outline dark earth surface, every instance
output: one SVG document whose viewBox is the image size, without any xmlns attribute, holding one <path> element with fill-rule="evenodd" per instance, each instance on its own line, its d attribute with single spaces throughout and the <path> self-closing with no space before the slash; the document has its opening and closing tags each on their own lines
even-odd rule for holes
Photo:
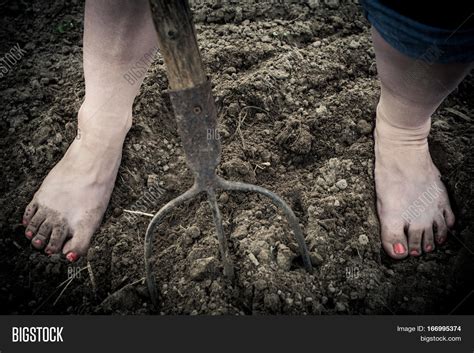
<svg viewBox="0 0 474 353">
<path fill-rule="evenodd" d="M 59 256 L 49 257 L 31 248 L 20 222 L 24 207 L 76 135 L 76 115 L 84 95 L 82 64 L 83 1 L 4 1 L 0 6 L 2 55 L 17 43 L 27 52 L 0 81 L 1 112 L 0 123 L 0 313 L 75 314 L 103 313 L 126 314 L 378 314 L 474 314 L 473 162 L 474 140 L 474 78 L 469 75 L 433 116 L 433 128 L 430 137 L 433 159 L 443 174 L 457 218 L 456 228 L 446 244 L 424 257 L 395 261 L 386 256 L 380 246 L 373 177 L 373 143 L 371 135 L 379 89 L 368 24 L 356 2 L 281 5 L 265 3 L 230 6 L 200 4 L 194 7 L 198 38 L 217 102 L 223 151 L 219 174 L 230 179 L 256 183 L 280 194 L 294 210 L 303 227 L 316 269 L 312 276 L 304 271 L 296 246 L 283 215 L 270 202 L 256 195 L 221 193 L 219 198 L 237 277 L 234 285 L 224 280 L 211 215 L 205 198 L 187 204 L 172 214 L 159 229 L 154 250 L 156 275 L 161 295 L 161 309 L 153 310 L 144 279 L 143 247 L 145 231 L 150 217 L 130 215 L 127 210 L 152 213 L 193 184 L 185 163 L 168 96 L 165 67 L 158 54 L 134 105 L 134 125 L 128 136 L 115 190 L 101 228 L 97 231 L 87 257 L 72 265 Z"/>
</svg>

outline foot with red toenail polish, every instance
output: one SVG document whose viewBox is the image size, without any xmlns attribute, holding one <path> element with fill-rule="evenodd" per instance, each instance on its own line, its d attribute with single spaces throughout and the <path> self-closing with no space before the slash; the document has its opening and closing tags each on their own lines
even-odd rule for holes
<svg viewBox="0 0 474 353">
<path fill-rule="evenodd" d="M 430 127 L 430 122 L 414 131 L 393 126 L 390 122 L 385 119 L 379 104 L 377 111 L 376 128 L 374 133 L 375 143 L 375 169 L 374 173 L 377 199 L 377 209 L 381 227 L 381 238 L 383 246 L 388 255 L 395 259 L 401 259 L 409 256 L 420 256 L 423 248 L 426 252 L 434 251 L 435 239 L 439 242 L 446 239 L 447 230 L 454 225 L 454 216 L 451 210 L 446 189 L 441 181 L 439 171 L 432 162 L 428 147 L 427 138 Z"/>
<path fill-rule="evenodd" d="M 79 114 L 79 124 L 81 131 L 81 139 L 75 139 L 62 159 L 50 172 L 45 179 L 25 212 L 24 218 L 27 222 L 25 234 L 27 238 L 32 240 L 32 245 L 37 249 L 44 249 L 47 254 L 62 253 L 66 255 L 69 261 L 75 261 L 87 252 L 92 236 L 99 226 L 108 204 L 113 189 L 121 158 L 123 142 L 131 123 L 131 117 L 130 112 L 124 112 L 124 117 L 114 116 L 114 122 L 105 122 L 90 118 L 87 108 L 83 106 Z"/>
</svg>

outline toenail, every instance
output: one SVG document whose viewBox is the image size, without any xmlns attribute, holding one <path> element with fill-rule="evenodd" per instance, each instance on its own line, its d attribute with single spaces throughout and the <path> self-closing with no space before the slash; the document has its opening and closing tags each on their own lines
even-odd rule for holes
<svg viewBox="0 0 474 353">
<path fill-rule="evenodd" d="M 419 256 L 419 251 L 417 250 L 413 250 L 409 253 L 413 256 Z"/>
<path fill-rule="evenodd" d="M 24 218 L 23 217 L 22 224 L 26 226 L 28 223 L 26 219 Z"/>
<path fill-rule="evenodd" d="M 27 231 L 25 234 L 25 236 L 29 239 L 31 239 L 33 237 L 33 233 L 31 231 Z"/>
<path fill-rule="evenodd" d="M 397 243 L 393 245 L 394 252 L 399 255 L 403 254 L 405 253 L 405 249 L 404 245 L 400 243 Z"/>
<path fill-rule="evenodd" d="M 78 259 L 78 255 L 77 254 L 73 252 L 69 252 L 66 256 L 66 257 L 70 262 L 74 262 Z"/>
<path fill-rule="evenodd" d="M 433 250 L 433 246 L 431 245 L 427 245 L 426 248 L 426 252 L 431 252 Z"/>
<path fill-rule="evenodd" d="M 446 238 L 444 237 L 440 237 L 439 239 L 438 237 L 438 242 L 439 244 L 443 244 L 445 242 Z"/>
<path fill-rule="evenodd" d="M 43 242 L 39 239 L 35 239 L 34 242 L 36 245 L 41 245 L 42 243 Z"/>
</svg>

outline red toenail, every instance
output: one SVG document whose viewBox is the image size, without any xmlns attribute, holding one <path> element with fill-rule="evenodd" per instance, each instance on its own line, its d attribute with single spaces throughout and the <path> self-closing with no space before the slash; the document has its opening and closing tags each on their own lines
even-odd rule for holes
<svg viewBox="0 0 474 353">
<path fill-rule="evenodd" d="M 34 234 L 30 231 L 27 231 L 25 234 L 28 239 L 32 239 L 33 235 Z"/>
<path fill-rule="evenodd" d="M 399 255 L 403 254 L 404 252 L 405 254 L 405 249 L 404 245 L 400 243 L 397 243 L 393 245 L 394 252 Z"/>
<path fill-rule="evenodd" d="M 34 239 L 34 243 L 37 245 L 41 245 L 42 243 L 42 241 L 40 239 L 36 239 L 35 241 Z"/>
<path fill-rule="evenodd" d="M 28 223 L 26 219 L 24 218 L 23 217 L 22 224 L 26 226 Z"/>
<path fill-rule="evenodd" d="M 69 252 L 66 256 L 66 257 L 70 262 L 74 262 L 78 259 L 78 255 L 77 254 L 73 252 Z"/>
<path fill-rule="evenodd" d="M 426 247 L 426 251 L 429 252 L 433 250 L 433 249 L 432 245 L 427 245 Z"/>
<path fill-rule="evenodd" d="M 413 256 L 418 256 L 419 254 L 418 250 L 413 250 L 409 253 Z"/>
</svg>

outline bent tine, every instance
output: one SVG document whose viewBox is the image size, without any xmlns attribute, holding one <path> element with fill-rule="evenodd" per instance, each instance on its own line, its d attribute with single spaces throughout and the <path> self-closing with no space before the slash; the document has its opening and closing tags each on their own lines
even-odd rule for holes
<svg viewBox="0 0 474 353">
<path fill-rule="evenodd" d="M 194 185 L 183 194 L 170 201 L 157 212 L 148 226 L 145 237 L 145 261 L 146 279 L 151 299 L 156 306 L 158 302 L 158 294 L 153 268 L 153 263 L 151 260 L 153 247 L 153 243 L 155 235 L 155 230 L 159 225 L 167 214 L 174 208 L 194 197 L 200 192 L 196 185 Z"/>
<path fill-rule="evenodd" d="M 305 268 L 310 274 L 313 270 L 309 254 L 302 231 L 297 218 L 292 210 L 283 199 L 274 193 L 262 187 L 256 185 L 239 182 L 230 181 L 220 178 L 218 180 L 219 185 L 222 189 L 232 191 L 255 192 L 268 197 L 275 206 L 282 209 L 285 214 L 299 246 L 300 252 Z"/>
</svg>

